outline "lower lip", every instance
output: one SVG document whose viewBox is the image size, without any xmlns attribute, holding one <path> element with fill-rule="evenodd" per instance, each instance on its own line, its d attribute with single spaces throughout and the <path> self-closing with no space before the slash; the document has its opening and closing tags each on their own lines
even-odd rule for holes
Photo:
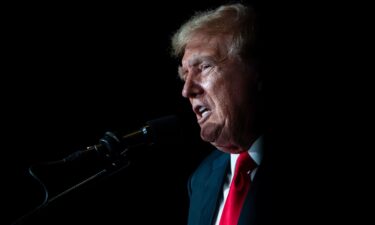
<svg viewBox="0 0 375 225">
<path fill-rule="evenodd" d="M 201 124 L 203 124 L 209 117 L 211 113 L 210 110 L 209 112 L 205 112 L 204 115 L 203 117 L 202 115 L 202 117 L 198 119 L 198 123 Z"/>
</svg>

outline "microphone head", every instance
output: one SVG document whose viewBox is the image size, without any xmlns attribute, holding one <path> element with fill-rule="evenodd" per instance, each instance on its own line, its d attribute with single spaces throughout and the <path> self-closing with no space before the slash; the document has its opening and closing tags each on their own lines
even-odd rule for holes
<svg viewBox="0 0 375 225">
<path fill-rule="evenodd" d="M 152 144 L 162 145 L 167 144 L 173 144 L 177 143 L 181 141 L 182 135 L 182 131 L 179 118 L 175 115 L 170 115 L 162 117 L 146 122 L 151 140 Z"/>
<path fill-rule="evenodd" d="M 111 159 L 116 159 L 120 156 L 126 151 L 130 149 L 144 146 L 155 145 L 171 145 L 176 144 L 182 140 L 182 131 L 179 120 L 176 115 L 169 115 L 146 122 L 146 125 L 139 129 L 134 132 L 127 134 L 124 136 L 119 135 L 117 132 L 106 132 L 103 138 L 100 139 L 100 145 L 95 145 L 98 146 L 94 149 L 107 158 Z"/>
</svg>

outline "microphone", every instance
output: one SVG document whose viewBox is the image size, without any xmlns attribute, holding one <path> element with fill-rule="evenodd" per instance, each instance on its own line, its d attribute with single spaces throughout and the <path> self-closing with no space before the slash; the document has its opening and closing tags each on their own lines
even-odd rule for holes
<svg viewBox="0 0 375 225">
<path fill-rule="evenodd" d="M 75 152 L 60 160 L 47 162 L 42 164 L 34 165 L 29 168 L 29 172 L 40 184 L 45 194 L 44 201 L 38 206 L 16 220 L 12 225 L 19 225 L 35 214 L 50 203 L 79 187 L 98 178 L 102 177 L 106 175 L 111 175 L 127 167 L 130 163 L 125 163 L 125 165 L 121 165 L 121 163 L 127 162 L 126 153 L 130 149 L 145 145 L 161 144 L 165 144 L 177 141 L 182 137 L 182 130 L 180 127 L 180 122 L 176 115 L 170 115 L 148 121 L 143 127 L 133 132 L 123 135 L 113 132 L 106 132 L 103 138 L 101 138 L 98 144 L 86 148 L 86 149 Z M 47 187 L 36 175 L 34 170 L 36 166 L 44 166 L 59 165 L 69 162 L 76 162 L 77 160 L 84 159 L 84 160 L 91 159 L 91 157 L 98 159 L 104 159 L 106 163 L 110 162 L 111 167 L 104 169 L 50 198 Z"/>
<path fill-rule="evenodd" d="M 123 135 L 116 132 L 111 132 L 109 131 L 105 132 L 104 137 L 99 140 L 99 144 L 87 147 L 85 150 L 78 151 L 64 158 L 62 162 L 67 162 L 74 161 L 88 155 L 93 155 L 112 161 L 120 158 L 126 155 L 127 151 L 134 148 L 144 146 L 148 146 L 156 144 L 161 145 L 175 142 L 181 139 L 182 133 L 178 117 L 174 115 L 170 115 L 159 118 L 153 120 L 147 121 L 145 125 L 133 132 Z"/>
</svg>

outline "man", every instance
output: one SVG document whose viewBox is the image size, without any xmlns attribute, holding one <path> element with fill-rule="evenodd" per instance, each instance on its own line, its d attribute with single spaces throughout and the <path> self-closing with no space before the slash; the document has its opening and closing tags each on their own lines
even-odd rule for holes
<svg viewBox="0 0 375 225">
<path fill-rule="evenodd" d="M 267 223 L 264 209 L 269 201 L 269 195 L 264 194 L 267 180 L 265 162 L 263 141 L 264 137 L 261 114 L 261 95 L 262 91 L 260 75 L 257 70 L 257 64 L 255 40 L 255 17 L 252 9 L 241 4 L 231 4 L 222 6 L 214 10 L 196 14 L 177 31 L 172 39 L 173 54 L 180 59 L 179 76 L 184 82 L 182 95 L 189 100 L 200 127 L 200 135 L 203 140 L 210 143 L 218 149 L 204 160 L 189 180 L 189 188 L 190 203 L 188 225 L 203 225 L 262 224 Z M 240 159 L 253 165 L 246 170 L 245 182 L 247 187 L 243 189 L 235 187 L 234 183 L 236 170 L 236 164 L 239 164 Z M 238 196 L 235 192 L 242 192 Z"/>
</svg>

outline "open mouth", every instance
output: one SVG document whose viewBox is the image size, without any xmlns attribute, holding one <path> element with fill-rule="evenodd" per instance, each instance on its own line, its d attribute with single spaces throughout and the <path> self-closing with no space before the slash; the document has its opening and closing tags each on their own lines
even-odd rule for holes
<svg viewBox="0 0 375 225">
<path fill-rule="evenodd" d="M 211 112 L 212 111 L 208 108 L 202 105 L 197 105 L 194 109 L 195 114 L 196 112 L 198 123 L 200 124 L 204 123 L 208 118 L 210 116 Z"/>
</svg>

